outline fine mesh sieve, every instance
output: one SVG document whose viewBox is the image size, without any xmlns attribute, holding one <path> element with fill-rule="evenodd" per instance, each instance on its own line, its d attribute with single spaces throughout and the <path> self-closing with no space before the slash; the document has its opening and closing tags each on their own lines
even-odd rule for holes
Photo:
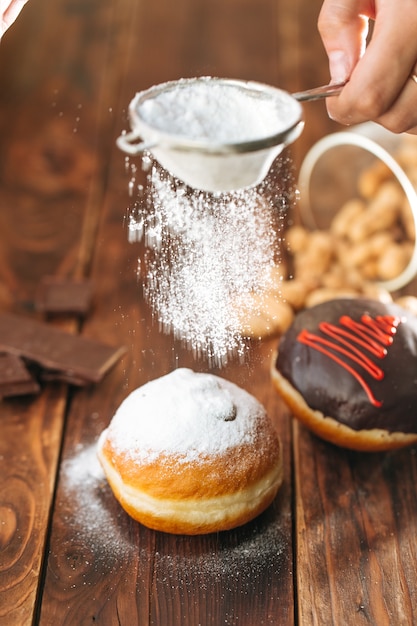
<svg viewBox="0 0 417 626">
<path fill-rule="evenodd" d="M 213 192 L 229 191 L 253 186 L 264 179 L 275 159 L 286 146 L 296 140 L 302 131 L 304 123 L 301 102 L 325 97 L 340 92 L 341 85 L 326 86 L 292 95 L 280 89 L 257 82 L 207 77 L 200 77 L 163 83 L 136 94 L 129 106 L 131 132 L 121 134 L 117 141 L 118 146 L 127 154 L 134 155 L 149 151 L 158 162 L 173 175 L 193 188 Z"/>
</svg>

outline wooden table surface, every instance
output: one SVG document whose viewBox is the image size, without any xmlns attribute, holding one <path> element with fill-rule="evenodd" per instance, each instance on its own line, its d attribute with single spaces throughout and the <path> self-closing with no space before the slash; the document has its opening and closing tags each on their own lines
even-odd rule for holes
<svg viewBox="0 0 417 626">
<path fill-rule="evenodd" d="M 5 626 L 157 625 L 168 626 L 354 625 L 396 626 L 417 623 L 417 459 L 415 447 L 388 454 L 362 454 L 345 451 L 324 443 L 294 423 L 272 389 L 267 368 L 276 341 L 265 341 L 253 348 L 249 364 L 232 362 L 217 373 L 238 383 L 263 401 L 283 440 L 286 481 L 272 506 L 255 521 L 234 531 L 199 537 L 172 536 L 147 530 L 123 513 L 96 469 L 94 444 L 124 397 L 134 388 L 181 365 L 207 371 L 208 366 L 159 330 L 142 298 L 136 275 L 139 244 L 128 244 L 126 219 L 131 201 L 124 155 L 114 146 L 117 135 L 127 127 L 126 107 L 135 92 L 165 80 L 198 75 L 216 75 L 264 81 L 292 91 L 324 84 L 328 77 L 327 62 L 315 27 L 321 0 L 53 0 L 31 0 L 0 46 L 0 310 L 38 317 L 33 305 L 38 282 L 46 275 L 93 279 L 94 307 L 82 324 L 69 316 L 59 322 L 66 330 L 127 348 L 127 353 L 99 384 L 81 389 L 62 383 L 49 383 L 38 396 L 5 400 L 0 404 L 0 625 Z M 306 128 L 290 152 L 296 169 L 309 146 L 336 126 L 328 120 L 323 102 L 305 105 Z"/>
</svg>

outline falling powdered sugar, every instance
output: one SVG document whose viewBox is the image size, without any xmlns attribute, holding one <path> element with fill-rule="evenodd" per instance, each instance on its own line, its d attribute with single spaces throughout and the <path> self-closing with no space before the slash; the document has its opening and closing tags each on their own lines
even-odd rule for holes
<svg viewBox="0 0 417 626">
<path fill-rule="evenodd" d="M 290 196 L 279 188 L 271 189 L 270 183 L 239 191 L 215 194 L 194 190 L 173 177 L 156 163 L 145 157 L 145 162 L 150 165 L 146 190 L 138 195 L 129 217 L 129 241 L 144 241 L 145 253 L 138 271 L 143 284 L 145 296 L 163 332 L 172 333 L 199 357 L 207 358 L 211 365 L 223 367 L 233 355 L 243 359 L 248 346 L 247 341 L 242 334 L 242 323 L 250 315 L 259 315 L 259 303 L 272 286 L 274 268 L 279 261 L 279 237 Z"/>
<path fill-rule="evenodd" d="M 299 109 L 285 92 L 250 83 L 202 77 L 198 79 L 183 79 L 155 87 L 136 95 L 133 117 L 148 138 L 152 155 L 145 153 L 142 164 L 148 172 L 146 189 L 141 191 L 129 215 L 129 241 L 145 241 L 145 255 L 138 268 L 145 296 L 162 330 L 180 340 L 198 357 L 206 357 L 211 365 L 223 367 L 236 354 L 243 359 L 248 344 L 242 330 L 248 317 L 259 315 L 262 296 L 271 290 L 275 266 L 279 261 L 279 242 L 283 216 L 288 208 L 288 170 L 285 159 L 275 161 L 265 182 L 240 184 L 247 178 L 242 174 L 250 161 L 257 172 L 262 161 L 262 180 L 267 170 L 262 150 L 226 154 L 225 160 L 217 159 L 220 146 L 257 142 L 263 138 L 276 136 L 299 120 Z M 190 140 L 193 145 L 204 146 L 208 153 L 183 149 L 182 140 Z M 225 177 L 231 185 L 219 186 L 212 181 Z M 179 148 L 171 152 L 173 136 L 179 141 Z M 273 151 L 274 156 L 283 148 L 280 141 Z M 190 182 L 196 174 L 201 187 Z M 156 137 L 163 133 L 160 146 Z"/>
</svg>

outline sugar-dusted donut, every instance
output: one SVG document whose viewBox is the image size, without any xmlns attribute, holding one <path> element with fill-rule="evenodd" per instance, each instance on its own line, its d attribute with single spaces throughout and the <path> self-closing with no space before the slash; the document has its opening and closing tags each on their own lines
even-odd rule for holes
<svg viewBox="0 0 417 626">
<path fill-rule="evenodd" d="M 231 382 L 211 374 L 196 373 L 189 369 L 180 368 L 133 391 L 122 403 L 105 431 L 101 434 L 98 445 L 98 455 L 114 495 L 123 507 L 134 519 L 153 529 L 180 534 L 200 534 L 230 529 L 247 522 L 259 514 L 271 504 L 282 482 L 283 472 L 280 441 L 263 407 L 255 397 Z"/>
<path fill-rule="evenodd" d="M 299 420 L 320 437 L 343 447 L 368 451 L 397 448 L 417 442 L 417 317 L 398 306 L 373 300 L 352 298 L 332 300 L 300 312 L 289 329 L 281 338 L 272 362 L 271 373 L 274 386 Z"/>
</svg>

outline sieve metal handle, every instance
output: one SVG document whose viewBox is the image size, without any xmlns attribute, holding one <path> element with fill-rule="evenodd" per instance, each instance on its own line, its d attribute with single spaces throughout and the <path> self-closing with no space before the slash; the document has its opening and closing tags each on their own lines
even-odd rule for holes
<svg viewBox="0 0 417 626">
<path fill-rule="evenodd" d="M 136 155 L 155 147 L 156 143 L 147 142 L 143 141 L 136 142 L 142 138 L 134 131 L 133 131 L 129 133 L 123 133 L 117 138 L 116 143 L 119 148 L 123 151 L 130 155 Z"/>
<path fill-rule="evenodd" d="M 318 87 L 304 91 L 291 94 L 293 97 L 300 102 L 308 101 L 312 101 L 324 98 L 336 96 L 340 94 L 347 81 L 339 83 L 334 83 Z"/>
</svg>

